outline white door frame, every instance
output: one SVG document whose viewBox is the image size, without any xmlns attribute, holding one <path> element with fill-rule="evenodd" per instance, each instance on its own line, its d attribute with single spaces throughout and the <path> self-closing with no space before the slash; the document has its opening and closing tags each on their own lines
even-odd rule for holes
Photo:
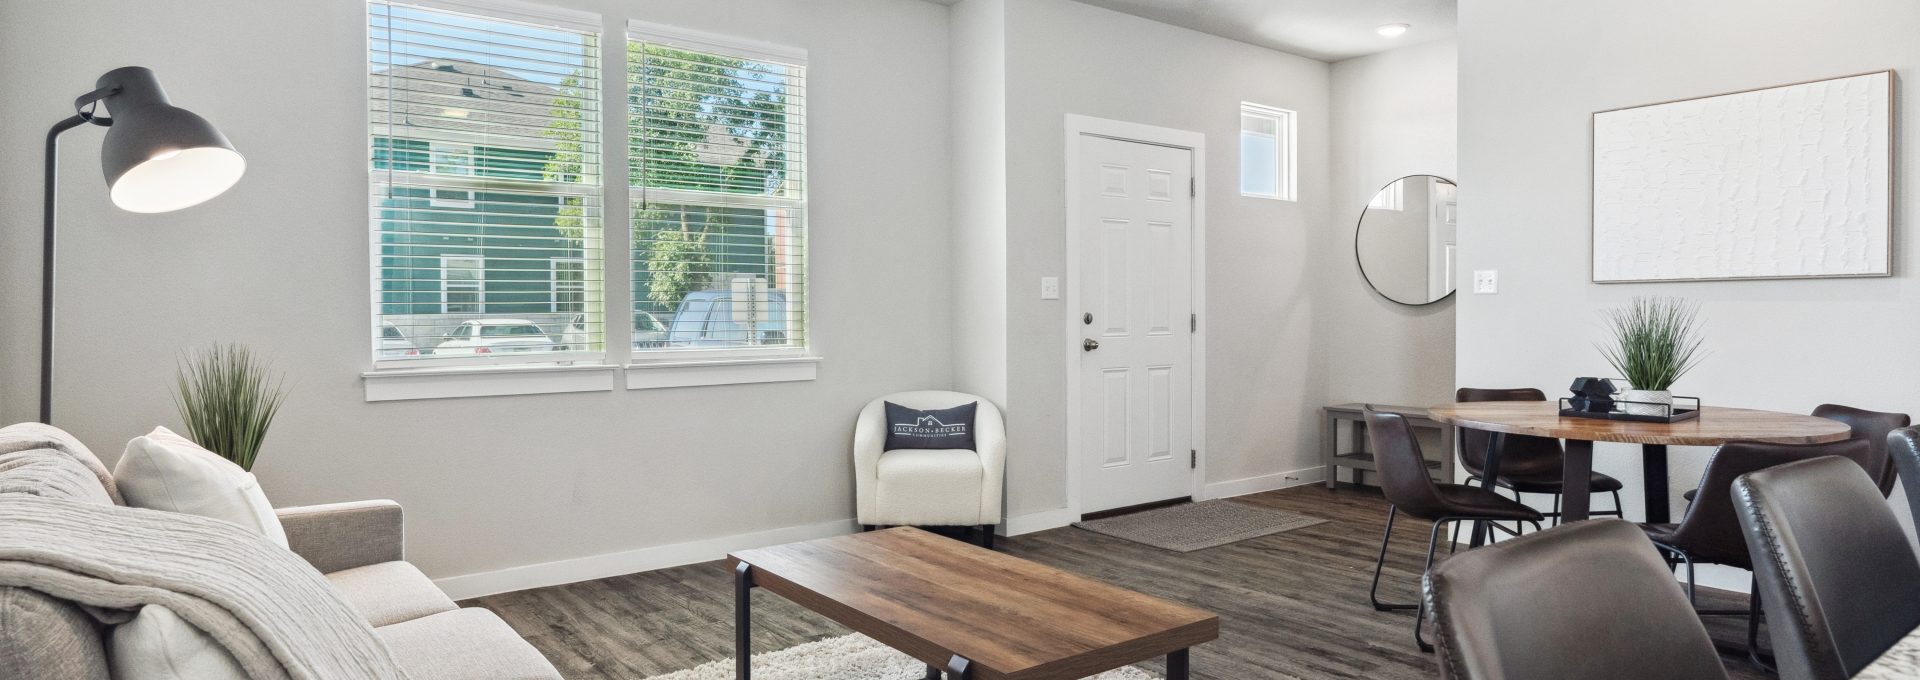
<svg viewBox="0 0 1920 680">
<path fill-rule="evenodd" d="M 1080 361 L 1083 351 L 1077 341 L 1082 332 L 1079 278 L 1080 273 L 1079 218 L 1079 153 L 1083 135 L 1190 150 L 1192 157 L 1193 192 L 1191 242 L 1191 311 L 1198 317 L 1205 317 L 1205 205 L 1206 189 L 1205 136 L 1201 133 L 1073 114 L 1065 114 L 1065 175 L 1067 263 L 1065 299 L 1062 322 L 1067 331 L 1065 378 L 1067 385 L 1067 499 L 1068 521 L 1078 521 L 1082 513 L 1082 474 Z M 1205 419 L 1206 407 L 1206 323 L 1200 323 L 1190 337 L 1192 343 L 1191 398 L 1191 430 L 1196 459 L 1189 495 L 1196 501 L 1204 500 L 1207 459 Z"/>
</svg>

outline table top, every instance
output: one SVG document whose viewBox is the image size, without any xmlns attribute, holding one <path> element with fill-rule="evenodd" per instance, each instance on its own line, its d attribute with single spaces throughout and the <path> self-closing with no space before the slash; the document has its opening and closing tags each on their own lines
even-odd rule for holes
<svg viewBox="0 0 1920 680">
<path fill-rule="evenodd" d="M 1704 406 L 1699 417 L 1671 424 L 1569 417 L 1560 416 L 1557 401 L 1529 402 L 1458 402 L 1429 408 L 1432 419 L 1469 429 L 1575 440 L 1645 444 L 1714 446 L 1733 440 L 1789 444 L 1810 444 L 1844 440 L 1851 436 L 1848 426 L 1838 421 L 1799 414 L 1734 408 Z"/>
<path fill-rule="evenodd" d="M 1916 629 L 1907 635 L 1872 663 L 1854 676 L 1854 680 L 1905 680 L 1920 676 L 1920 629 Z"/>
<path fill-rule="evenodd" d="M 1075 680 L 1217 639 L 1220 621 L 1214 614 L 912 528 L 897 528 L 739 552 L 728 556 L 730 566 L 745 560 L 756 584 L 920 660 L 944 667 L 952 654 L 967 658 L 977 679 Z"/>
</svg>

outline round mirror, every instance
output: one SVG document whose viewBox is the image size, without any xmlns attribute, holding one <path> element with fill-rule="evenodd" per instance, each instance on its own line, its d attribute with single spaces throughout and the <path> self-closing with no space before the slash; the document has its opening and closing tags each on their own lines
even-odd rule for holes
<svg viewBox="0 0 1920 680">
<path fill-rule="evenodd" d="M 1444 299 L 1454 292 L 1457 186 L 1449 179 L 1428 175 L 1412 175 L 1393 181 L 1378 191 L 1362 212 L 1355 239 L 1356 258 L 1365 279 L 1382 296 L 1395 302 L 1408 305 L 1425 305 Z"/>
</svg>

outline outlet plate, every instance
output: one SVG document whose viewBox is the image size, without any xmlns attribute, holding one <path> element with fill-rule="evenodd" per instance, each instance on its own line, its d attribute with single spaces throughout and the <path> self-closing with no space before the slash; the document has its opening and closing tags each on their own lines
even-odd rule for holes
<svg viewBox="0 0 1920 680">
<path fill-rule="evenodd" d="M 1474 294 L 1496 294 L 1498 290 L 1498 270 L 1474 270 L 1473 288 Z"/>
<path fill-rule="evenodd" d="M 1050 276 L 1041 278 L 1040 297 L 1044 300 L 1056 300 L 1060 298 L 1060 278 Z"/>
</svg>

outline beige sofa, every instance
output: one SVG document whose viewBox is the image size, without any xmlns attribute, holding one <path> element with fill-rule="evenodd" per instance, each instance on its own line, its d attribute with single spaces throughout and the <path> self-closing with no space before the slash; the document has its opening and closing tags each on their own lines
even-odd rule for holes
<svg viewBox="0 0 1920 680">
<path fill-rule="evenodd" d="M 556 669 L 502 620 L 486 609 L 459 607 L 403 556 L 403 512 L 393 501 L 364 501 L 276 510 L 292 550 L 325 576 L 342 598 L 367 620 L 403 671 L 414 680 L 496 680 L 560 678 Z M 28 680 L 104 680 L 112 677 L 105 651 L 111 628 L 71 603 L 29 589 L 0 587 L 0 678 Z M 73 489 L 48 490 L 48 494 L 71 498 L 107 499 L 104 484 L 99 493 L 75 494 Z"/>
</svg>

